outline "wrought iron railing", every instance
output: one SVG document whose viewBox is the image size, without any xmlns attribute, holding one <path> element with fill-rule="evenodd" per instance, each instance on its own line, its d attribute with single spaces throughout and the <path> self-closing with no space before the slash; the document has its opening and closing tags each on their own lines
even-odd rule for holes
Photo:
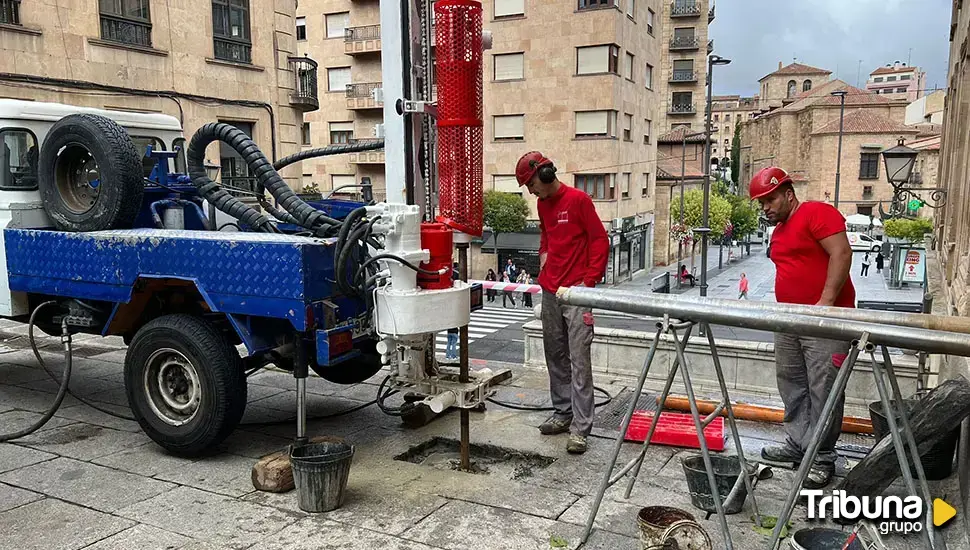
<svg viewBox="0 0 970 550">
<path fill-rule="evenodd" d="M 357 83 L 347 84 L 346 93 L 346 97 L 351 98 L 369 98 L 373 97 L 373 91 L 381 87 L 383 83 L 377 82 L 375 83 Z"/>
<path fill-rule="evenodd" d="M 669 108 L 668 112 L 672 114 L 692 114 L 696 112 L 695 104 L 691 103 L 672 103 Z"/>
<path fill-rule="evenodd" d="M 287 57 L 290 67 L 294 74 L 295 83 L 294 92 L 292 95 L 292 99 L 318 104 L 318 84 L 317 80 L 318 68 L 317 62 L 307 57 Z"/>
<path fill-rule="evenodd" d="M 671 17 L 692 17 L 699 16 L 702 12 L 700 4 L 695 0 L 675 0 L 671 5 Z"/>
<path fill-rule="evenodd" d="M 101 29 L 101 39 L 124 44 L 148 47 L 152 47 L 151 34 L 152 25 L 148 21 L 126 18 L 110 14 L 101 13 L 100 17 Z"/>
<path fill-rule="evenodd" d="M 240 63 L 251 63 L 252 59 L 252 46 L 250 42 L 230 39 L 216 36 L 214 39 L 214 57 L 221 60 Z"/>
<path fill-rule="evenodd" d="M 709 40 L 707 46 L 707 51 L 709 54 L 713 52 L 714 50 L 714 40 Z"/>
<path fill-rule="evenodd" d="M 697 80 L 697 76 L 695 72 L 691 70 L 674 70 L 671 75 L 670 82 L 693 82 Z"/>
<path fill-rule="evenodd" d="M 4 24 L 21 25 L 19 16 L 20 0 L 0 0 L 0 23 Z"/>
<path fill-rule="evenodd" d="M 712 5 L 709 11 L 708 16 L 708 22 L 709 24 L 714 21 L 715 17 L 715 7 L 716 6 Z"/>
<path fill-rule="evenodd" d="M 693 49 L 698 49 L 700 42 L 698 36 L 676 36 L 670 39 L 670 50 Z"/>
<path fill-rule="evenodd" d="M 368 25 L 370 26 L 350 27 L 345 29 L 345 41 L 348 42 L 363 40 L 369 40 L 378 39 L 382 36 L 380 32 L 381 28 L 380 25 Z"/>
</svg>

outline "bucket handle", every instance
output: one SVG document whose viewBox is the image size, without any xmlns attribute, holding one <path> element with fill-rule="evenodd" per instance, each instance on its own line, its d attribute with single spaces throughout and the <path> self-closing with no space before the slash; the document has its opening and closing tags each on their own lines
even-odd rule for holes
<svg viewBox="0 0 970 550">
<path fill-rule="evenodd" d="M 659 548 L 664 548 L 666 542 L 673 537 L 677 529 L 688 530 L 694 529 L 701 534 L 706 542 L 706 548 L 710 549 L 712 548 L 712 544 L 711 540 L 706 532 L 696 521 L 688 519 L 682 519 L 672 523 L 666 528 L 661 537 L 660 542 L 661 544 Z"/>
</svg>

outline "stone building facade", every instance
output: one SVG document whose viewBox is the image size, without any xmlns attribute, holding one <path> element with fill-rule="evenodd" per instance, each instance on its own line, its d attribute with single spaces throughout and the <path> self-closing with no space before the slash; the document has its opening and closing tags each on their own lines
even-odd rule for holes
<svg viewBox="0 0 970 550">
<path fill-rule="evenodd" d="M 298 151 L 303 113 L 317 108 L 314 61 L 296 58 L 295 22 L 296 0 L 163 0 L 126 2 L 124 11 L 120 3 L 68 0 L 53 3 L 6 0 L 3 15 L 0 32 L 0 97 L 64 103 L 79 106 L 171 114 L 180 120 L 187 139 L 202 124 L 217 121 L 231 122 L 250 134 L 268 157 L 280 158 Z M 223 183 L 243 188 L 251 185 L 252 178 L 236 153 L 213 144 L 206 155 L 213 162 L 221 160 Z M 299 168 L 289 167 L 283 174 L 291 185 L 299 186 Z"/>
<path fill-rule="evenodd" d="M 686 257 L 690 251 L 678 250 L 678 244 L 670 238 L 670 227 L 679 221 L 671 218 L 671 204 L 679 201 L 681 193 L 703 187 L 705 146 L 704 135 L 694 135 L 686 128 L 680 127 L 658 138 L 657 147 L 658 164 L 655 209 L 654 256 L 656 265 L 668 265 L 675 262 L 679 253 Z M 698 130 L 703 134 L 703 128 Z"/>
<path fill-rule="evenodd" d="M 766 111 L 783 106 L 793 101 L 798 95 L 818 87 L 830 80 L 831 71 L 797 63 L 793 63 L 785 66 L 779 61 L 777 70 L 765 76 L 760 79 L 759 104 L 760 110 Z"/>
<path fill-rule="evenodd" d="M 663 135 L 677 127 L 685 127 L 698 131 L 703 130 L 706 104 L 707 55 L 713 51 L 713 42 L 709 38 L 709 26 L 715 19 L 715 8 L 709 0 L 666 0 L 660 3 L 662 12 L 659 24 L 661 28 L 661 64 L 655 76 L 660 91 L 661 101 L 660 107 L 662 115 L 658 135 Z"/>
<path fill-rule="evenodd" d="M 757 95 L 753 97 L 743 97 L 737 95 L 713 96 L 712 101 L 712 159 L 730 158 L 736 125 L 752 119 L 759 114 L 758 105 L 759 99 Z"/>
</svg>

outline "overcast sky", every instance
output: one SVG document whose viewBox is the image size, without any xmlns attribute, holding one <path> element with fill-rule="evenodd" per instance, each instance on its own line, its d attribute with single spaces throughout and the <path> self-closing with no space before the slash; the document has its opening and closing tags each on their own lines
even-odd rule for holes
<svg viewBox="0 0 970 550">
<path fill-rule="evenodd" d="M 876 68 L 898 60 L 920 66 L 927 74 L 927 86 L 945 88 L 949 48 L 950 0 L 716 0 L 716 17 L 710 31 L 715 43 L 715 53 L 733 60 L 729 66 L 714 68 L 714 94 L 753 95 L 759 91 L 758 79 L 777 69 L 779 60 L 786 65 L 796 58 L 797 62 L 826 69 L 851 85 L 856 85 L 857 73 L 863 88 L 868 74 Z"/>
</svg>

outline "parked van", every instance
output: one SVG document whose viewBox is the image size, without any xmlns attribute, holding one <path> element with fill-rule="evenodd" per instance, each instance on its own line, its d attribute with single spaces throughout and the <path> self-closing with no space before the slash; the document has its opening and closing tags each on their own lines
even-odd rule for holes
<svg viewBox="0 0 970 550">
<path fill-rule="evenodd" d="M 847 232 L 847 235 L 852 251 L 877 252 L 881 249 L 881 242 L 863 233 L 857 232 Z"/>
</svg>

